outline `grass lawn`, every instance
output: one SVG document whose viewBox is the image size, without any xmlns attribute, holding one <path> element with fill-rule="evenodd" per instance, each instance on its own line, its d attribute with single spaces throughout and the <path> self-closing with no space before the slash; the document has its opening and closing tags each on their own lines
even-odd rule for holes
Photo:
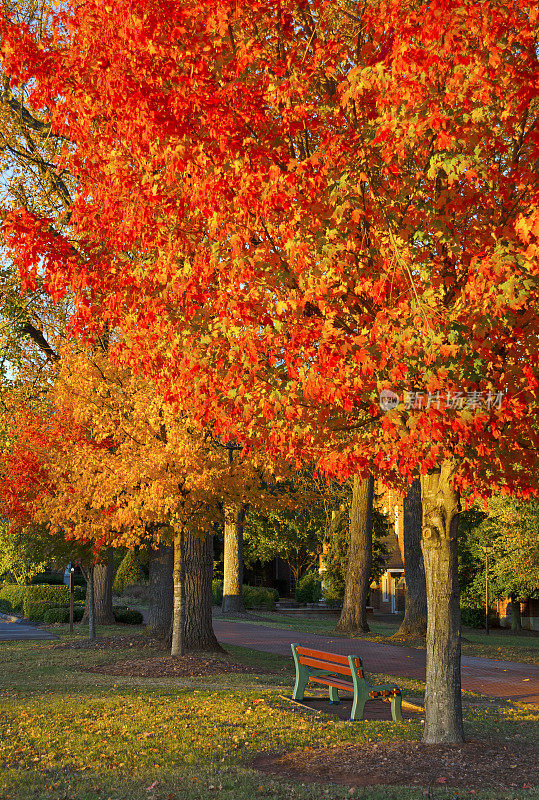
<svg viewBox="0 0 539 800">
<path fill-rule="evenodd" d="M 218 797 L 224 800 L 302 800 L 359 797 L 371 800 L 421 800 L 427 795 L 423 788 L 384 787 L 352 790 L 329 783 L 306 784 L 269 777 L 250 768 L 251 759 L 263 752 L 286 752 L 326 746 L 420 739 L 422 727 L 420 722 L 395 723 L 380 721 L 351 723 L 313 712 L 301 713 L 280 696 L 291 683 L 291 659 L 230 647 L 234 659 L 272 672 L 259 676 L 246 673 L 185 679 L 141 678 L 96 674 L 84 671 L 85 667 L 154 656 L 154 652 L 138 646 L 117 648 L 104 645 L 89 649 L 64 644 L 83 643 L 83 633 L 69 637 L 67 626 L 58 626 L 59 641 L 0 642 L 0 797 L 4 800 L 46 799 L 50 800 L 207 800 Z M 538 714 L 507 704 L 488 708 L 466 704 L 467 732 L 473 738 L 500 738 L 516 743 L 537 734 Z M 537 797 L 533 790 L 481 790 L 470 794 L 441 786 L 429 789 L 429 797 L 439 799 L 509 800 Z M 100 635 L 131 635 L 141 630 L 123 628 L 99 630 Z M 420 681 L 406 687 L 413 693 L 421 692 Z"/>
<path fill-rule="evenodd" d="M 539 633 L 526 631 L 519 635 L 515 635 L 509 630 L 495 629 L 487 636 L 484 630 L 464 627 L 463 632 L 462 651 L 463 655 L 534 664 L 539 663 Z M 282 613 L 255 611 L 251 620 L 247 617 L 240 621 L 305 632 L 335 636 L 340 635 L 335 632 L 336 617 L 288 615 Z M 405 640 L 387 640 L 397 631 L 399 624 L 379 620 L 375 618 L 369 618 L 368 622 L 371 629 L 371 634 L 357 638 L 406 646 L 425 647 L 421 642 Z"/>
</svg>

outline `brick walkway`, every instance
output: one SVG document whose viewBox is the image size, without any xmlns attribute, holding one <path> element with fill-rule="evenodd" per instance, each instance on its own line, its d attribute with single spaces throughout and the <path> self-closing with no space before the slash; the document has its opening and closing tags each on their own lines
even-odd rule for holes
<svg viewBox="0 0 539 800">
<path fill-rule="evenodd" d="M 362 640 L 325 636 L 215 618 L 213 622 L 215 633 L 221 643 L 247 647 L 257 650 L 291 656 L 290 643 L 297 642 L 319 649 L 345 654 L 351 653 L 360 655 L 368 672 L 379 672 L 398 676 L 425 679 L 425 651 L 412 648 L 383 644 Z M 533 665 L 462 656 L 462 689 L 481 693 L 487 696 L 502 698 L 522 703 L 539 706 L 539 668 Z"/>
</svg>

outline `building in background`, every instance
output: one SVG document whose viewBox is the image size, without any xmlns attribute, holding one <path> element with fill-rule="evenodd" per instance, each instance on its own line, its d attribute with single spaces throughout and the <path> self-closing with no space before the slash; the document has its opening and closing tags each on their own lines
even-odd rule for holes
<svg viewBox="0 0 539 800">
<path fill-rule="evenodd" d="M 390 531 L 385 540 L 390 556 L 384 572 L 377 583 L 371 584 L 370 605 L 377 613 L 396 614 L 403 614 L 405 607 L 405 591 L 403 531 L 404 527 L 403 497 L 394 491 L 379 485 L 375 501 L 378 508 L 390 521 Z"/>
</svg>

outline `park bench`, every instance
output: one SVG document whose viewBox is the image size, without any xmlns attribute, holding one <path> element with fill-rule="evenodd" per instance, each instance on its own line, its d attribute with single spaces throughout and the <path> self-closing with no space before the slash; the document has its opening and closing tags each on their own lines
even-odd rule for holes
<svg viewBox="0 0 539 800">
<path fill-rule="evenodd" d="M 299 701 L 303 700 L 306 687 L 310 682 L 328 686 L 330 703 L 340 704 L 339 690 L 353 693 L 353 701 L 350 718 L 352 721 L 362 719 L 366 701 L 379 699 L 391 703 L 392 721 L 402 721 L 402 697 L 400 688 L 395 684 L 372 686 L 365 679 L 361 657 L 354 655 L 342 655 L 310 649 L 297 644 L 291 644 L 296 670 L 296 679 L 292 699 Z"/>
</svg>

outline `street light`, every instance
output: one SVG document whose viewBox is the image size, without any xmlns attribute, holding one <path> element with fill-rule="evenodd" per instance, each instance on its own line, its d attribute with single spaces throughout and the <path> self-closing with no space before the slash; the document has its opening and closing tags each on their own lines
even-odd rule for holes
<svg viewBox="0 0 539 800">
<path fill-rule="evenodd" d="M 73 633 L 74 613 L 74 568 L 70 566 L 69 579 L 69 595 L 70 599 L 69 604 L 69 613 L 70 633 Z"/>
<path fill-rule="evenodd" d="M 482 549 L 485 555 L 485 625 L 486 635 L 489 635 L 489 588 L 488 583 L 489 577 L 488 566 L 488 557 L 493 548 L 490 546 L 482 546 Z"/>
</svg>

